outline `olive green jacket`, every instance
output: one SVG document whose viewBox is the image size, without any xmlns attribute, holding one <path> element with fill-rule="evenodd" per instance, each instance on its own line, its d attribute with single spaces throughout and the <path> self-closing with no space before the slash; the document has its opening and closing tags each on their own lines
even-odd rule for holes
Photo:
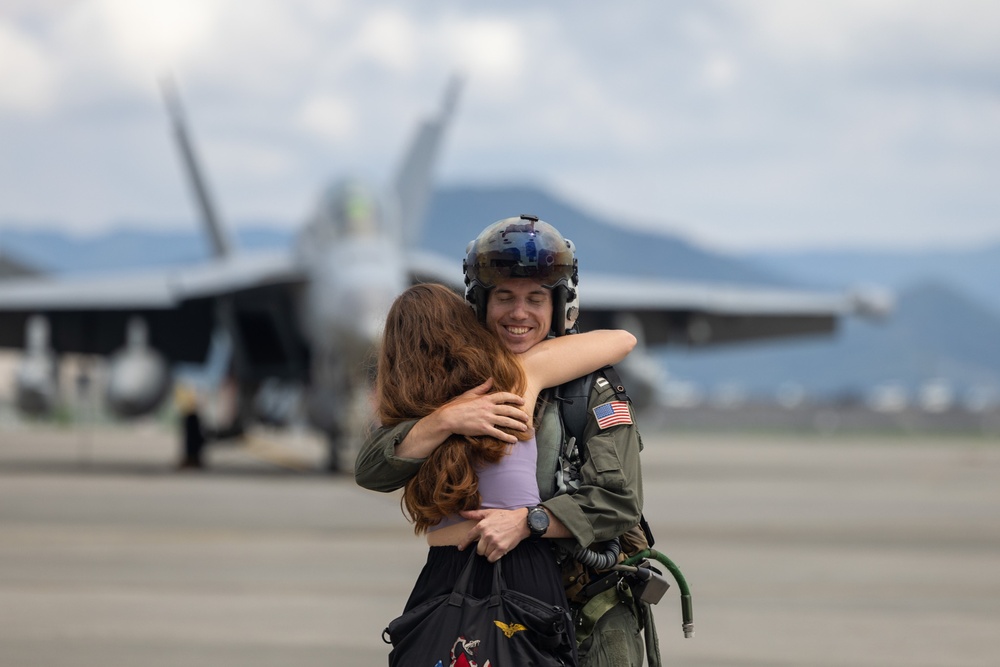
<svg viewBox="0 0 1000 667">
<path fill-rule="evenodd" d="M 616 425 L 601 431 L 593 414 L 594 407 L 615 399 L 614 391 L 606 381 L 599 379 L 591 388 L 585 432 L 584 464 L 581 470 L 581 486 L 575 493 L 556 495 L 556 477 L 559 455 L 566 438 L 556 403 L 546 399 L 548 391 L 538 399 L 544 403 L 535 432 L 538 450 L 536 475 L 543 505 L 566 526 L 578 544 L 585 546 L 609 540 L 622 534 L 639 523 L 643 502 L 640 456 L 642 442 L 636 425 Z M 382 492 L 399 490 L 414 474 L 425 459 L 402 458 L 395 455 L 395 447 L 406 437 L 416 420 L 389 427 L 378 428 L 371 433 L 360 450 L 355 466 L 356 482 L 364 488 Z"/>
</svg>

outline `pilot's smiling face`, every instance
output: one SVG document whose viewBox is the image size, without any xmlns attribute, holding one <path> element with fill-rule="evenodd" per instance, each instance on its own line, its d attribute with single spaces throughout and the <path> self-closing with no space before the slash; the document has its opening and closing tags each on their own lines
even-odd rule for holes
<svg viewBox="0 0 1000 667">
<path fill-rule="evenodd" d="M 490 293 L 488 298 L 486 320 L 487 326 L 495 332 L 506 346 L 514 353 L 523 353 L 546 338 L 551 328 L 552 316 L 552 296 L 550 290 L 543 287 L 537 282 L 529 278 L 513 278 L 501 282 Z"/>
</svg>

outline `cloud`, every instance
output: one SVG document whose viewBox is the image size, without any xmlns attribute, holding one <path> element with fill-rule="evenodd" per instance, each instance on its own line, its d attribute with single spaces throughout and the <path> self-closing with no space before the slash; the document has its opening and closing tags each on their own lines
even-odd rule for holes
<svg viewBox="0 0 1000 667">
<path fill-rule="evenodd" d="M 368 59 L 387 69 L 403 74 L 412 68 L 417 55 L 418 39 L 412 23 L 407 16 L 395 9 L 382 9 L 374 12 L 370 17 L 363 21 L 353 46 L 361 58 Z"/>
<path fill-rule="evenodd" d="M 307 130 L 334 143 L 346 141 L 357 129 L 357 123 L 352 106 L 344 102 L 343 98 L 329 95 L 321 95 L 308 98 L 295 119 Z"/>
<path fill-rule="evenodd" d="M 7 112 L 32 114 L 45 112 L 53 104 L 55 83 L 51 64 L 39 43 L 12 23 L 0 19 L 0 82 L 0 114 Z"/>
<path fill-rule="evenodd" d="M 707 87 L 714 90 L 723 90 L 731 87 L 739 75 L 739 66 L 733 57 L 725 53 L 717 53 L 710 56 L 703 65 L 703 76 Z"/>
<path fill-rule="evenodd" d="M 77 34 L 89 33 L 100 40 L 106 39 L 107 53 L 113 61 L 130 70 L 160 68 L 179 61 L 183 62 L 208 41 L 213 31 L 219 27 L 216 21 L 221 5 L 211 0 L 172 0 L 168 2 L 154 2 L 138 3 L 127 0 L 95 0 L 91 3 L 84 3 L 77 19 L 80 23 L 76 28 Z"/>
<path fill-rule="evenodd" d="M 434 42 L 441 45 L 446 62 L 460 63 L 461 68 L 472 72 L 490 85 L 502 83 L 511 84 L 522 75 L 529 58 L 531 49 L 514 21 L 494 16 L 490 17 L 450 17 L 444 20 L 434 36 Z"/>
<path fill-rule="evenodd" d="M 175 71 L 200 149 L 230 219 L 290 218 L 304 205 L 303 194 L 346 170 L 386 180 L 416 121 L 434 108 L 448 75 L 460 69 L 467 82 L 441 166 L 444 181 L 540 181 L 621 219 L 685 226 L 715 244 L 746 248 L 765 243 L 801 244 L 836 237 L 893 243 L 920 229 L 920 237 L 989 234 L 988 220 L 1000 220 L 1000 198 L 988 184 L 1000 163 L 1000 44 L 992 27 L 1000 23 L 1000 6 L 988 1 L 794 0 L 680 0 L 666 5 L 630 0 L 580 10 L 568 3 L 543 4 L 518 0 L 436 4 L 347 0 L 177 0 L 81 0 L 77 2 L 8 0 L 15 3 L 0 24 L 0 139 L 7 155 L 0 155 L 0 218 L 73 219 L 81 226 L 115 218 L 187 218 L 190 214 L 154 82 L 164 67 Z"/>
<path fill-rule="evenodd" d="M 948 3 L 935 0 L 832 0 L 804 3 L 793 0 L 767 0 L 760 2 L 739 4 L 734 7 L 744 19 L 748 38 L 758 48 L 785 62 L 807 67 L 823 63 L 852 67 L 917 69 L 932 63 L 954 67 L 971 66 L 977 67 L 1000 55 L 1000 40 L 996 39 L 995 27 L 1000 21 L 1000 5 L 989 0 L 970 0 Z"/>
</svg>

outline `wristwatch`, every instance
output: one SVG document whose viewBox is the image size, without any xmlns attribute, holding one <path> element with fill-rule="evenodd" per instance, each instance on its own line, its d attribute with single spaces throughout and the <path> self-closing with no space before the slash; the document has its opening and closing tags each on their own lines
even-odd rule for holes
<svg viewBox="0 0 1000 667">
<path fill-rule="evenodd" d="M 542 537 L 549 528 L 550 522 L 549 516 L 542 505 L 537 505 L 528 509 L 527 520 L 527 524 L 531 534 L 531 539 L 538 539 Z"/>
</svg>

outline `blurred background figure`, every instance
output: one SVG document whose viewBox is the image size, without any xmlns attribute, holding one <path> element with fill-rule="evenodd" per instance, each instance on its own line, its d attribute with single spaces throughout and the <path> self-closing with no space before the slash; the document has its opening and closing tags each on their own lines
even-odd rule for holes
<svg viewBox="0 0 1000 667">
<path fill-rule="evenodd" d="M 178 384 L 174 393 L 174 404 L 178 414 L 181 431 L 182 455 L 177 469 L 184 470 L 199 470 L 204 468 L 203 451 L 206 440 L 203 430 L 199 407 L 198 395 L 193 387 L 183 384 Z"/>
</svg>

